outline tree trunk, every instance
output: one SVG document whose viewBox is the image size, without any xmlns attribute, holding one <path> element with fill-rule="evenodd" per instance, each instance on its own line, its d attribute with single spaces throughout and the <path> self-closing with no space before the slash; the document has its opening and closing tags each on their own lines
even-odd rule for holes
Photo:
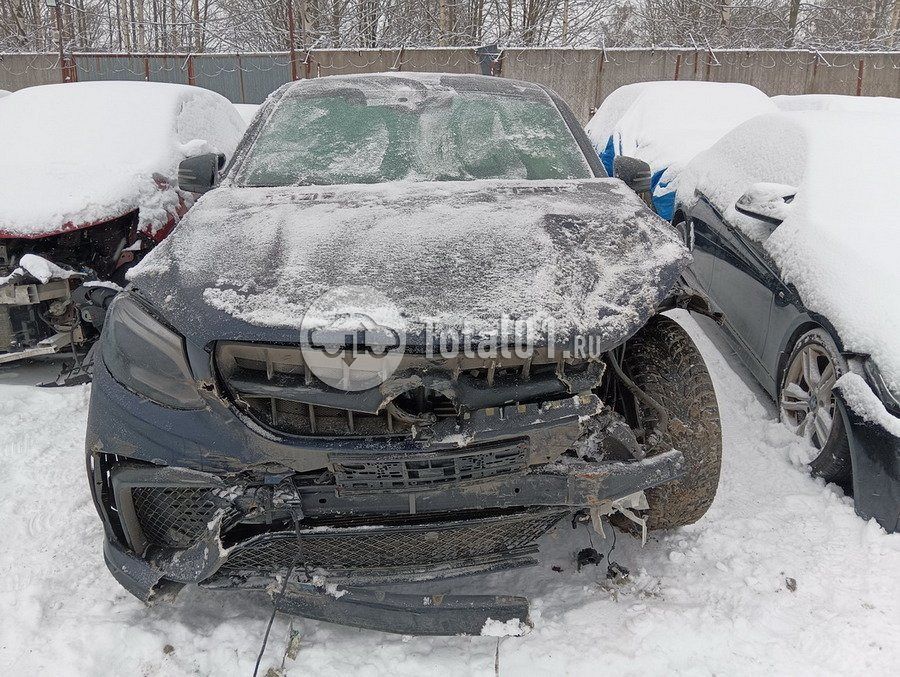
<svg viewBox="0 0 900 677">
<path fill-rule="evenodd" d="M 800 0 L 790 0 L 788 24 L 788 37 L 785 45 L 789 47 L 793 44 L 796 37 L 796 31 L 798 20 Z"/>
</svg>

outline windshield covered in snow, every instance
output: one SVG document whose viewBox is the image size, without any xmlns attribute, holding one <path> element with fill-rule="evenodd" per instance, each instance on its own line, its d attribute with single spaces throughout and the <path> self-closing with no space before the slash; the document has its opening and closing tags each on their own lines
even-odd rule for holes
<svg viewBox="0 0 900 677">
<path fill-rule="evenodd" d="M 449 86 L 446 80 L 386 76 L 340 80 L 293 89 L 277 104 L 249 150 L 236 176 L 238 186 L 328 185 L 396 181 L 450 181 L 480 179 L 569 179 L 592 178 L 592 173 L 576 141 L 551 98 L 539 88 L 499 91 Z"/>
</svg>

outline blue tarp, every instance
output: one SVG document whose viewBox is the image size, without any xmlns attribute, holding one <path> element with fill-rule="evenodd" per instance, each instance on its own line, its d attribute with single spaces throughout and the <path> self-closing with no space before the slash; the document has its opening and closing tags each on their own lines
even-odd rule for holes
<svg viewBox="0 0 900 677">
<path fill-rule="evenodd" d="M 674 212 L 675 198 L 675 191 L 669 192 L 659 196 L 655 195 L 657 187 L 665 189 L 669 182 L 661 180 L 667 168 L 662 168 L 651 175 L 650 190 L 653 207 L 657 214 L 667 221 L 671 221 Z M 602 150 L 595 145 L 599 157 L 609 176 L 614 176 L 614 160 L 617 154 L 621 156 L 621 142 L 617 152 L 613 136 L 610 136 Z"/>
</svg>

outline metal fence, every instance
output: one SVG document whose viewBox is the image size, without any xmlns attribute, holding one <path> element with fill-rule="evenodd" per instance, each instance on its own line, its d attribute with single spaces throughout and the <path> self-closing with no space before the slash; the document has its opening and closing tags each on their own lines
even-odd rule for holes
<svg viewBox="0 0 900 677">
<path fill-rule="evenodd" d="M 325 50 L 299 51 L 295 53 L 187 54 L 156 55 L 78 53 L 68 56 L 62 65 L 55 54 L 0 54 L 0 89 L 14 89 L 63 80 L 143 80 L 192 84 L 218 91 L 235 103 L 260 103 L 268 93 L 293 77 L 306 78 L 327 75 L 387 71 L 434 71 L 460 73 L 492 73 L 499 76 L 539 82 L 556 90 L 583 122 L 608 94 L 621 85 L 650 80 L 701 80 L 748 83 L 771 95 L 815 93 L 900 97 L 900 52 L 814 52 L 795 50 L 580 49 L 541 48 L 506 49 L 493 56 L 481 54 L 474 48 L 425 48 L 421 49 Z"/>
</svg>

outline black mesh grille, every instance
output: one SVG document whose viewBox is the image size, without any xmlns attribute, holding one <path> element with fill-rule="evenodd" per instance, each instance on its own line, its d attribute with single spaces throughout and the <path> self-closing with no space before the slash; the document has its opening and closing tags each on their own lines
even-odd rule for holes
<svg viewBox="0 0 900 677">
<path fill-rule="evenodd" d="M 197 542 L 209 532 L 208 525 L 216 515 L 219 505 L 210 489 L 205 487 L 156 487 L 148 486 L 132 488 L 132 498 L 136 514 L 146 540 L 153 545 L 175 548 L 187 548 Z"/>
<path fill-rule="evenodd" d="M 492 554 L 502 554 L 526 547 L 548 530 L 566 513 L 558 510 L 531 512 L 465 521 L 396 526 L 340 529 L 318 532 L 301 532 L 299 539 L 300 554 L 297 565 L 320 567 L 330 570 L 367 570 L 388 568 L 436 566 Z M 247 571 L 273 572 L 290 566 L 298 547 L 298 535 L 293 532 L 279 532 L 260 537 L 235 551 L 221 569 L 223 573 Z"/>
</svg>

